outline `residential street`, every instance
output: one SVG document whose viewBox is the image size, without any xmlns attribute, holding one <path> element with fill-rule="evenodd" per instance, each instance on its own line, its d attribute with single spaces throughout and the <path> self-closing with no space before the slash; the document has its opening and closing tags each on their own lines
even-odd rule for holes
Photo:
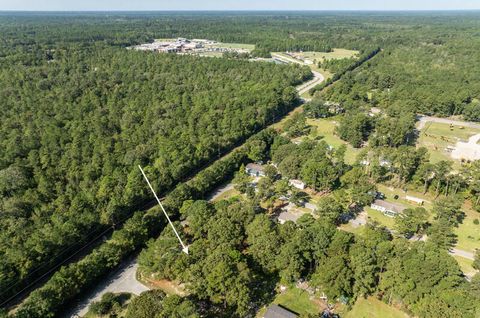
<svg viewBox="0 0 480 318">
<path fill-rule="evenodd" d="M 124 292 L 132 293 L 137 295 L 150 289 L 136 280 L 136 273 L 138 266 L 136 258 L 133 258 L 126 262 L 116 271 L 103 280 L 98 283 L 97 287 L 86 296 L 81 299 L 72 310 L 64 315 L 64 317 L 71 317 L 71 318 L 84 316 L 87 312 L 89 307 L 92 302 L 100 300 L 103 294 L 107 292 L 119 293 Z"/>
</svg>

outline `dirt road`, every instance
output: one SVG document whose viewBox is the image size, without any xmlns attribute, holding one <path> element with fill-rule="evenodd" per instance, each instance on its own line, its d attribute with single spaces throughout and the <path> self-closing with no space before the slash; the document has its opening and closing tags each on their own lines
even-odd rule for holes
<svg viewBox="0 0 480 318">
<path fill-rule="evenodd" d="M 449 251 L 450 255 L 459 256 L 473 261 L 474 259 L 474 253 L 463 250 L 458 249 L 454 248 Z"/>
</svg>

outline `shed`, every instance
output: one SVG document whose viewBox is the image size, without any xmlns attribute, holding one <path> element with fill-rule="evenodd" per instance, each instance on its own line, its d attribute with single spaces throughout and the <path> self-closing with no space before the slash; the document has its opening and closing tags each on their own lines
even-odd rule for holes
<svg viewBox="0 0 480 318">
<path fill-rule="evenodd" d="M 424 204 L 424 200 L 423 199 L 412 196 L 408 196 L 407 194 L 406 199 L 407 201 L 412 202 L 417 204 L 422 205 Z"/>
<path fill-rule="evenodd" d="M 275 304 L 273 304 L 268 307 L 266 312 L 263 317 L 264 318 L 294 318 L 298 317 L 298 315 L 286 309 Z"/>
</svg>

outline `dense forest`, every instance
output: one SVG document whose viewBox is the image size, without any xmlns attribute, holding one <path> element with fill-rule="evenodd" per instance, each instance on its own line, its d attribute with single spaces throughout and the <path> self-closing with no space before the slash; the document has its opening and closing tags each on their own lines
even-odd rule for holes
<svg viewBox="0 0 480 318">
<path fill-rule="evenodd" d="M 426 149 L 414 147 L 416 112 L 442 116 L 463 115 L 466 120 L 480 121 L 480 20 L 477 13 L 256 13 L 183 13 L 23 13 L 14 14 L 0 13 L 0 119 L 0 302 L 8 298 L 36 277 L 109 227 L 117 230 L 113 236 L 87 257 L 58 271 L 47 284 L 33 292 L 18 312 L 18 317 L 54 317 L 70 301 L 163 228 L 159 211 L 137 212 L 151 198 L 135 165 L 144 165 L 156 189 L 163 194 L 177 187 L 167 198 L 167 205 L 190 223 L 182 234 L 192 245 L 192 258 L 177 253 L 158 259 L 160 253 L 174 245 L 169 228 L 141 254 L 143 272 L 184 282 L 192 295 L 185 299 L 153 292 L 133 300 L 127 314 L 134 317 L 156 309 L 160 316 L 230 315 L 242 317 L 268 302 L 272 287 L 257 283 L 307 279 L 315 286 L 325 288 L 331 298 L 343 298 L 351 305 L 359 297 L 375 295 L 389 303 L 396 302 L 419 317 L 456 316 L 474 317 L 479 298 L 478 276 L 466 283 L 456 263 L 446 253 L 456 242 L 452 231 L 461 218 L 459 194 L 471 200 L 475 209 L 480 210 L 480 164 L 470 163 L 457 173 L 446 160 L 431 165 Z M 331 149 L 325 142 L 303 142 L 300 146 L 270 135 L 251 141 L 225 165 L 219 164 L 208 172 L 201 169 L 291 110 L 299 102 L 294 86 L 311 77 L 310 68 L 228 58 L 209 58 L 145 53 L 124 49 L 130 45 L 176 36 L 255 44 L 254 56 L 276 51 L 331 51 L 333 47 L 360 50 L 360 59 L 322 61 L 319 66 L 335 73 L 332 79 L 315 89 L 317 97 L 305 106 L 305 113 L 292 116 L 286 124 L 286 137 L 295 138 L 308 133 L 307 119 L 329 117 L 332 101 L 343 109 L 335 134 L 356 148 L 365 147 L 352 167 L 344 162 L 345 148 Z M 215 205 L 199 200 L 243 162 L 272 159 L 283 176 L 301 179 L 315 191 L 338 191 L 342 198 L 319 203 L 319 221 L 307 218 L 296 224 L 278 225 L 265 215 L 286 186 L 271 176 L 261 183 L 256 195 L 243 179 L 241 190 L 249 198 L 244 201 L 224 201 Z M 375 183 L 388 181 L 400 187 L 411 184 L 447 198 L 436 205 L 433 224 L 422 218 L 423 211 L 405 211 L 405 221 L 417 215 L 418 220 L 396 224 L 398 232 L 406 237 L 427 230 L 431 240 L 413 244 L 394 238 L 384 227 L 369 224 L 366 237 L 357 237 L 335 229 L 348 208 L 370 204 Z M 192 185 L 181 183 L 200 170 L 199 178 Z M 382 110 L 382 116 L 367 114 L 373 106 Z M 294 193 L 293 200 L 302 201 L 301 193 Z M 184 312 L 174 312 L 177 304 Z"/>
<path fill-rule="evenodd" d="M 104 226 L 114 226 L 124 220 L 145 200 L 147 193 L 138 173 L 137 164 L 148 165 L 155 186 L 161 194 L 203 164 L 217 158 L 235 145 L 291 109 L 296 101 L 295 85 L 310 76 L 310 70 L 297 67 L 219 59 L 208 59 L 140 53 L 98 45 L 93 51 L 72 47 L 54 51 L 51 57 L 45 56 L 42 64 L 29 66 L 18 63 L 3 63 L 0 73 L 1 126 L 0 181 L 1 208 L 0 229 L 0 290 L 7 295 L 17 283 L 43 266 L 68 253 L 68 249 L 98 233 Z"/>
<path fill-rule="evenodd" d="M 91 14 L 46 14 L 0 15 L 0 31 L 5 39 L 0 45 L 0 64 L 16 59 L 26 63 L 35 63 L 38 57 L 52 54 L 45 49 L 61 44 L 78 43 L 85 47 L 100 42 L 116 46 L 126 46 L 165 37 L 209 38 L 217 41 L 256 44 L 256 51 L 267 53 L 271 51 L 328 51 L 336 47 L 367 51 L 374 47 L 380 47 L 383 51 L 376 59 L 356 72 L 335 91 L 348 90 L 350 94 L 336 98 L 353 103 L 371 103 L 386 107 L 406 107 L 413 111 L 441 115 L 464 114 L 467 118 L 475 120 L 480 119 L 478 108 L 480 66 L 478 28 L 480 23 L 476 12 L 440 13 L 345 13 L 260 13 L 178 13 L 127 13 L 110 16 L 101 13 Z M 339 67 L 338 63 L 325 62 L 323 66 L 335 71 Z M 331 97 L 339 94 L 332 92 Z"/>
</svg>

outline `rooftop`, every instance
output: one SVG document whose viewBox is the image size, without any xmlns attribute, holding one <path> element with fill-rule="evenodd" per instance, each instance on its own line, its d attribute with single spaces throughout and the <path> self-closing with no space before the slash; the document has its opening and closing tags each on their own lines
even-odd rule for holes
<svg viewBox="0 0 480 318">
<path fill-rule="evenodd" d="M 249 169 L 259 171 L 264 171 L 264 166 L 254 163 L 250 163 L 246 165 L 246 169 Z"/>
<path fill-rule="evenodd" d="M 267 318 L 295 318 L 299 316 L 275 304 L 271 304 L 268 308 L 264 316 L 262 317 Z"/>
<path fill-rule="evenodd" d="M 397 213 L 401 213 L 402 211 L 406 209 L 406 207 L 400 204 L 388 202 L 383 200 L 379 200 L 377 199 L 371 204 L 374 205 L 375 205 L 383 207 L 387 210 L 392 211 Z"/>
<path fill-rule="evenodd" d="M 295 214 L 289 211 L 284 211 L 280 213 L 278 217 L 279 220 L 285 222 L 290 221 L 295 222 L 304 214 Z"/>
</svg>

